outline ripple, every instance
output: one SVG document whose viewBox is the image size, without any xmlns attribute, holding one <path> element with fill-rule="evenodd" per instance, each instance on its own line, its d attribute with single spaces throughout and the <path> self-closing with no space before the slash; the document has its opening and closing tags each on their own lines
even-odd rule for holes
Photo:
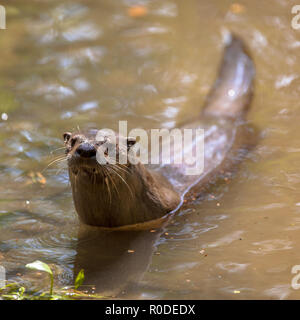
<svg viewBox="0 0 300 320">
<path fill-rule="evenodd" d="M 249 252 L 256 254 L 263 255 L 271 253 L 275 251 L 288 250 L 292 249 L 293 248 L 292 243 L 293 245 L 293 242 L 288 240 L 275 239 L 273 240 L 266 240 L 258 242 L 254 242 L 253 244 L 254 246 L 258 246 L 260 247 L 256 250 L 249 250 Z"/>
<path fill-rule="evenodd" d="M 281 300 L 285 299 L 291 294 L 290 285 L 282 284 L 278 284 L 280 285 L 276 285 L 273 287 L 264 291 L 264 294 L 270 297 Z"/>
<path fill-rule="evenodd" d="M 72 83 L 74 87 L 77 91 L 85 91 L 89 89 L 90 85 L 85 79 L 81 78 L 76 78 L 78 79 L 74 79 L 73 83 Z"/>
<path fill-rule="evenodd" d="M 207 245 L 207 247 L 217 247 L 230 244 L 235 241 L 240 239 L 241 235 L 244 234 L 244 231 L 234 231 L 236 232 L 232 232 L 232 233 L 220 238 L 221 239 L 219 239 L 212 243 Z"/>
<path fill-rule="evenodd" d="M 216 264 L 216 266 L 223 270 L 224 270 L 230 273 L 242 272 L 242 271 L 246 270 L 246 268 L 250 265 L 248 264 L 244 264 L 232 262 L 220 262 Z"/>
<path fill-rule="evenodd" d="M 209 231 L 217 228 L 218 226 L 217 224 L 205 223 L 202 224 L 195 222 L 196 223 L 186 224 L 181 228 L 177 231 L 171 229 L 173 228 L 168 228 L 168 232 L 171 237 L 175 239 L 171 239 L 169 238 L 166 240 L 171 241 L 178 241 L 195 239 L 199 237 L 199 235 L 205 233 Z"/>
<path fill-rule="evenodd" d="M 70 88 L 66 86 L 61 85 L 57 83 L 37 83 L 37 86 L 34 91 L 35 95 L 39 96 L 43 96 L 46 100 L 53 101 L 57 100 L 58 99 L 62 99 L 70 97 L 75 95 L 74 91 Z"/>
<path fill-rule="evenodd" d="M 178 14 L 178 9 L 176 4 L 175 3 L 167 2 L 168 3 L 163 3 L 159 9 L 153 10 L 153 13 L 156 15 L 173 18 L 177 16 Z"/>
<path fill-rule="evenodd" d="M 133 28 L 129 30 L 127 30 L 123 32 L 123 36 L 133 38 L 140 37 L 144 37 L 148 35 L 152 35 L 163 34 L 170 32 L 170 31 L 168 28 L 161 25 L 149 25 L 151 26 L 146 26 L 137 28 Z"/>
<path fill-rule="evenodd" d="M 89 101 L 87 102 L 86 102 L 82 104 L 78 107 L 76 108 L 80 111 L 84 111 L 82 112 L 87 111 L 93 109 L 98 108 L 99 105 L 97 101 Z"/>
<path fill-rule="evenodd" d="M 279 77 L 278 78 L 275 82 L 275 88 L 278 89 L 289 86 L 293 81 L 299 77 L 297 74 L 293 74 L 291 75 L 283 75 Z"/>
</svg>

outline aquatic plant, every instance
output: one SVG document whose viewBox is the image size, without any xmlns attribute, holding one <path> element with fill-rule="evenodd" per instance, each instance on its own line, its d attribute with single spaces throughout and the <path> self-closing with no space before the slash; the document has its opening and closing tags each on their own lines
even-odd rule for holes
<svg viewBox="0 0 300 320">
<path fill-rule="evenodd" d="M 50 286 L 49 292 L 42 290 L 32 290 L 21 285 L 17 283 L 10 283 L 5 285 L 4 287 L 0 288 L 0 298 L 7 300 L 61 300 L 84 299 L 102 299 L 106 297 L 95 294 L 89 294 L 77 290 L 83 284 L 84 280 L 84 269 L 80 270 L 74 282 L 74 286 L 64 287 L 54 291 L 54 276 L 52 271 L 48 264 L 47 264 L 38 260 L 34 262 L 26 265 L 26 267 L 32 270 L 45 272 L 49 274 Z"/>
</svg>

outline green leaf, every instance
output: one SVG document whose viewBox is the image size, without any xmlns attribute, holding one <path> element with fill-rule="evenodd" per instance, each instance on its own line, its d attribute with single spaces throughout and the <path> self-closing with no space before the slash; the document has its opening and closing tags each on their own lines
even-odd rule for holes
<svg viewBox="0 0 300 320">
<path fill-rule="evenodd" d="M 20 296 L 23 296 L 25 292 L 26 291 L 24 287 L 20 287 L 18 290 Z"/>
<path fill-rule="evenodd" d="M 75 284 L 75 290 L 77 290 L 79 286 L 80 287 L 81 286 L 84 280 L 84 271 L 85 270 L 81 269 L 78 274 L 75 280 L 74 286 Z"/>
<path fill-rule="evenodd" d="M 46 272 L 52 276 L 53 275 L 52 271 L 49 266 L 45 263 L 42 262 L 38 260 L 34 262 L 26 265 L 26 269 L 27 268 L 34 270 L 42 271 Z"/>
<path fill-rule="evenodd" d="M 27 268 L 34 270 L 43 271 L 48 273 L 50 277 L 50 295 L 54 294 L 53 293 L 53 275 L 52 271 L 49 266 L 45 263 L 42 262 L 38 260 L 34 262 L 26 265 Z"/>
</svg>

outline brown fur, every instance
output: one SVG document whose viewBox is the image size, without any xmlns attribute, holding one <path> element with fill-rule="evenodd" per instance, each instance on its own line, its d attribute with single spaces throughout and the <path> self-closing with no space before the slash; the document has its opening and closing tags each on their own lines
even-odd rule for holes
<svg viewBox="0 0 300 320">
<path fill-rule="evenodd" d="M 119 227 L 136 224 L 158 219 L 179 208 L 185 198 L 189 199 L 191 194 L 195 195 L 208 183 L 215 181 L 216 177 L 236 163 L 236 155 L 240 150 L 246 151 L 247 140 L 246 135 L 242 133 L 242 123 L 250 104 L 252 93 L 254 74 L 254 65 L 241 40 L 233 36 L 225 51 L 218 78 L 207 100 L 199 119 L 187 124 L 181 128 L 205 128 L 209 134 L 205 139 L 205 151 L 204 170 L 199 176 L 185 176 L 185 165 L 169 165 L 168 168 L 162 167 L 154 171 L 140 163 L 135 165 L 105 164 L 100 165 L 93 154 L 103 146 L 95 139 L 95 131 L 84 134 L 74 134 L 66 133 L 64 137 L 69 168 L 69 174 L 72 188 L 75 207 L 81 221 L 88 225 L 106 227 Z M 115 147 L 126 138 L 119 136 L 114 144 Z M 135 142 L 131 139 L 127 139 L 127 146 L 129 150 Z M 79 155 L 79 151 L 84 152 L 86 155 Z"/>
</svg>

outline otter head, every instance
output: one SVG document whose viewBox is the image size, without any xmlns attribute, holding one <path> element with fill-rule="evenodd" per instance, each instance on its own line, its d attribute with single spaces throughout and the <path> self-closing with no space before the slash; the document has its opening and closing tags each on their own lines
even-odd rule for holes
<svg viewBox="0 0 300 320">
<path fill-rule="evenodd" d="M 133 149 L 137 144 L 135 138 L 127 138 L 116 134 L 110 130 L 92 130 L 86 133 L 74 133 L 66 132 L 63 136 L 66 150 L 69 173 L 75 207 L 81 221 L 86 224 L 94 226 L 111 227 L 117 227 L 136 224 L 160 218 L 175 208 L 178 204 L 179 200 L 171 185 L 162 177 L 158 177 L 147 170 L 138 160 Z"/>
<path fill-rule="evenodd" d="M 73 174 L 77 175 L 78 173 L 83 172 L 90 175 L 94 178 L 98 175 L 105 180 L 105 178 L 109 179 L 109 170 L 115 170 L 118 172 L 125 170 L 130 166 L 128 153 L 130 152 L 132 147 L 136 142 L 135 138 L 126 138 L 116 134 L 111 130 L 91 130 L 85 133 L 73 133 L 67 132 L 63 134 L 63 137 L 66 148 L 67 160 L 69 168 Z M 130 153 L 131 157 L 134 157 L 134 153 Z"/>
</svg>

